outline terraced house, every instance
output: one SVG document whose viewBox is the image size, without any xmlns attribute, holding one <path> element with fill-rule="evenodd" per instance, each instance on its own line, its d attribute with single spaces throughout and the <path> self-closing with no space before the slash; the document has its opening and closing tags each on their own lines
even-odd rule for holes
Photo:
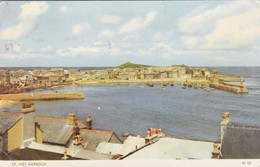
<svg viewBox="0 0 260 167">
<path fill-rule="evenodd" d="M 0 159 L 15 159 L 26 160 L 49 159 L 53 159 L 57 160 L 63 158 L 66 151 L 65 159 L 112 159 L 116 157 L 113 155 L 106 155 L 95 152 L 96 148 L 101 142 L 114 143 L 122 143 L 120 139 L 111 131 L 106 131 L 92 130 L 92 121 L 90 115 L 85 123 L 76 118 L 74 114 L 69 114 L 67 118 L 63 117 L 59 117 L 39 116 L 35 115 L 34 103 L 24 103 L 20 113 L 1 113 L 0 118 L 1 122 L 0 127 Z"/>
</svg>

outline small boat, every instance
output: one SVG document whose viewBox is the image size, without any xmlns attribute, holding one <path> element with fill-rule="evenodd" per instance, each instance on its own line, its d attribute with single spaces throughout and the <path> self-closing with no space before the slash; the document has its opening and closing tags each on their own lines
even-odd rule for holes
<svg viewBox="0 0 260 167">
<path fill-rule="evenodd" d="M 196 85 L 195 84 L 194 89 L 198 89 L 198 86 Z"/>
<path fill-rule="evenodd" d="M 148 86 L 153 87 L 155 85 L 151 82 L 147 83 Z"/>
<path fill-rule="evenodd" d="M 166 89 L 166 87 L 158 87 L 158 89 Z"/>
<path fill-rule="evenodd" d="M 173 82 L 172 84 L 171 82 L 170 86 L 174 86 Z"/>
<path fill-rule="evenodd" d="M 188 87 L 192 87 L 192 84 L 188 84 Z"/>
<path fill-rule="evenodd" d="M 163 86 L 167 86 L 167 83 L 164 83 Z"/>
<path fill-rule="evenodd" d="M 183 86 L 187 86 L 187 83 L 183 83 Z"/>
<path fill-rule="evenodd" d="M 183 89 L 186 89 L 186 86 L 182 86 Z"/>
</svg>

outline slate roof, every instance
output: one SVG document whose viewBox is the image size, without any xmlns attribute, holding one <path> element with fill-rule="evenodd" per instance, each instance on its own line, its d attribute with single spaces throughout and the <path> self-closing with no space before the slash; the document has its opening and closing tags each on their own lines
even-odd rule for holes
<svg viewBox="0 0 260 167">
<path fill-rule="evenodd" d="M 80 133 L 83 140 L 82 144 L 84 145 L 84 148 L 90 151 L 95 151 L 100 142 L 109 142 L 111 138 L 114 134 L 112 131 L 105 131 L 93 130 L 81 129 Z"/>
<path fill-rule="evenodd" d="M 68 125 L 67 122 L 67 118 L 63 117 L 58 117 L 40 116 L 35 116 L 35 121 L 39 123 L 40 125 L 40 127 L 43 131 L 43 142 L 51 143 L 56 144 L 64 145 L 68 142 L 71 137 L 73 133 L 73 125 Z M 76 121 L 78 122 L 78 126 L 81 128 L 85 127 L 85 126 L 81 121 L 77 120 Z"/>
<path fill-rule="evenodd" d="M 140 137 L 130 136 L 129 136 L 124 143 L 125 144 L 114 143 L 110 143 L 104 142 L 100 143 L 96 149 L 96 152 L 108 154 L 118 155 L 125 155 L 137 149 L 136 148 L 136 147 L 139 148 L 145 145 L 145 139 Z"/>
<path fill-rule="evenodd" d="M 64 155 L 62 154 L 50 152 L 43 151 L 41 150 L 37 150 L 29 148 L 26 148 L 22 149 L 16 150 L 10 153 L 9 154 L 10 159 L 15 160 L 61 160 L 61 159 Z M 79 159 L 77 158 L 76 158 L 71 157 L 67 160 Z"/>
<path fill-rule="evenodd" d="M 106 155 L 95 152 L 90 151 L 81 149 L 81 150 L 78 151 L 73 157 L 81 159 L 94 160 L 109 160 L 114 159 L 116 158 L 112 155 Z"/>
<path fill-rule="evenodd" d="M 95 152 L 89 151 L 85 149 L 80 146 L 71 145 L 71 146 L 67 148 L 63 146 L 44 144 L 42 144 L 33 142 L 27 147 L 34 150 L 37 150 L 49 153 L 54 153 L 59 155 L 63 155 L 64 153 L 64 149 L 68 150 L 67 151 L 67 155 L 71 158 L 83 159 L 92 160 L 97 160 L 106 159 L 104 160 L 112 159 L 115 157 L 111 155 L 106 155 Z M 58 158 L 59 160 L 59 157 Z"/>
<path fill-rule="evenodd" d="M 0 113 L 0 135 L 4 134 L 7 130 L 11 128 L 17 121 L 21 119 L 21 116 L 19 114 L 7 113 Z"/>
<path fill-rule="evenodd" d="M 167 137 L 163 137 L 165 138 L 161 138 L 156 142 L 133 153 L 128 156 L 125 157 L 126 160 L 139 160 L 160 159 L 167 159 L 171 160 L 180 159 L 211 159 L 213 148 L 213 142 L 202 141 L 198 141 L 186 139 L 182 139 Z"/>
<path fill-rule="evenodd" d="M 223 159 L 259 159 L 260 157 L 260 141 L 259 143 L 260 135 L 260 128 L 256 127 L 243 126 L 239 126 L 236 124 L 230 124 L 232 125 L 228 126 L 224 135 L 221 151 L 222 155 L 220 158 Z"/>
</svg>

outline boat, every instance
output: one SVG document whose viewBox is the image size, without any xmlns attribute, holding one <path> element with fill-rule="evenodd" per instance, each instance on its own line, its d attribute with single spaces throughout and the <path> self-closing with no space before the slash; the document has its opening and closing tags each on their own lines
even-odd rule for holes
<svg viewBox="0 0 260 167">
<path fill-rule="evenodd" d="M 163 86 L 167 86 L 167 83 L 164 83 Z"/>
<path fill-rule="evenodd" d="M 196 85 L 195 84 L 194 89 L 198 89 L 198 86 Z"/>
<path fill-rule="evenodd" d="M 188 84 L 188 87 L 192 87 L 192 84 Z"/>
<path fill-rule="evenodd" d="M 182 86 L 183 89 L 186 89 L 186 86 Z"/>
<path fill-rule="evenodd" d="M 183 83 L 183 86 L 187 86 L 187 83 Z"/>
<path fill-rule="evenodd" d="M 151 82 L 147 83 L 148 86 L 153 87 L 155 85 Z"/>
<path fill-rule="evenodd" d="M 170 86 L 174 86 L 173 82 L 172 84 L 171 82 Z"/>
<path fill-rule="evenodd" d="M 158 87 L 158 89 L 166 89 L 166 87 Z"/>
</svg>

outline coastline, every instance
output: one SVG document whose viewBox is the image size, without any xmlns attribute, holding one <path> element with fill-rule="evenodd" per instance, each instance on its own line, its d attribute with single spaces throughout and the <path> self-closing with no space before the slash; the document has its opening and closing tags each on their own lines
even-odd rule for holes
<svg viewBox="0 0 260 167">
<path fill-rule="evenodd" d="M 79 81 L 75 82 L 75 84 L 86 85 L 104 84 L 138 84 L 155 83 L 163 83 L 176 82 L 181 83 L 185 82 L 190 83 L 210 83 L 210 81 L 209 80 L 201 79 L 188 79 L 190 80 L 182 79 L 150 79 L 148 80 L 102 80 L 84 81 Z"/>
</svg>

